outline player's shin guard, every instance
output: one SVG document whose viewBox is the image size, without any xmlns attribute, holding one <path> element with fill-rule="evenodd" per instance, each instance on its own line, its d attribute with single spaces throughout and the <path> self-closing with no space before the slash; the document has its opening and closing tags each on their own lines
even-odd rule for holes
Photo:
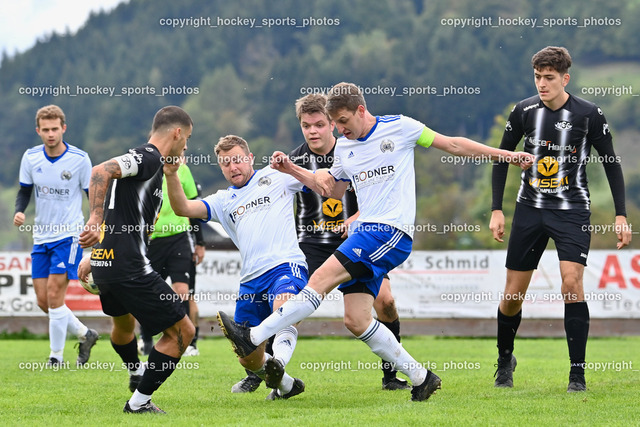
<svg viewBox="0 0 640 427">
<path fill-rule="evenodd" d="M 394 320 L 396 321 L 390 322 L 384 322 L 380 321 L 383 325 L 387 327 L 393 334 L 398 342 L 401 342 L 400 331 L 400 323 L 399 319 Z M 382 362 L 382 369 L 385 379 L 395 378 L 396 371 L 391 363 L 383 359 Z"/>
<path fill-rule="evenodd" d="M 141 393 L 145 395 L 150 395 L 161 386 L 164 381 L 172 374 L 181 358 L 175 358 L 159 352 L 154 347 L 149 354 L 148 362 L 148 366 L 137 389 Z"/>
<path fill-rule="evenodd" d="M 296 346 L 298 335 L 297 329 L 293 326 L 289 326 L 276 333 L 273 344 L 273 357 L 278 359 L 286 366 L 289 362 L 292 356 Z"/>
<path fill-rule="evenodd" d="M 589 329 L 590 320 L 590 316 L 587 303 L 584 301 L 565 304 L 565 314 L 564 323 L 571 364 L 570 374 L 584 374 L 584 368 L 586 353 L 586 347 Z"/>
<path fill-rule="evenodd" d="M 134 336 L 133 340 L 129 344 L 120 345 L 116 344 L 111 341 L 112 346 L 116 352 L 118 354 L 129 371 L 137 371 L 140 367 L 140 360 L 138 356 L 137 345 L 136 337 Z"/>
<path fill-rule="evenodd" d="M 50 344 L 51 352 L 60 355 L 64 348 L 67 333 L 68 315 L 69 310 L 65 304 L 60 307 L 54 308 L 49 308 L 48 314 L 49 318 L 49 326 Z M 62 360 L 61 356 L 59 360 Z"/>
<path fill-rule="evenodd" d="M 515 316 L 507 316 L 502 313 L 498 307 L 497 314 L 497 345 L 500 357 L 505 357 L 509 356 L 513 353 L 515 336 L 521 322 L 522 310 L 520 310 Z"/>
<path fill-rule="evenodd" d="M 286 327 L 296 324 L 310 315 L 317 309 L 322 301 L 322 297 L 314 290 L 307 286 L 298 294 L 294 296 L 287 301 L 278 309 L 263 321 L 260 325 L 251 328 L 251 340 L 254 345 L 259 345 L 270 337 Z"/>
<path fill-rule="evenodd" d="M 374 318 L 367 329 L 362 335 L 357 337 L 368 345 L 374 353 L 383 359 L 390 362 L 394 368 L 402 372 L 410 378 L 412 384 L 422 384 L 427 376 L 427 369 L 413 358 L 402 346 L 396 339 L 391 331 Z"/>
</svg>

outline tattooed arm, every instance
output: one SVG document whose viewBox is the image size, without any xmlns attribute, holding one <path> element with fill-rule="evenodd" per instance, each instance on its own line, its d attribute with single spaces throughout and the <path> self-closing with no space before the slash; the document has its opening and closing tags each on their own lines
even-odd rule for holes
<svg viewBox="0 0 640 427">
<path fill-rule="evenodd" d="M 79 242 L 82 248 L 88 248 L 98 243 L 100 236 L 100 227 L 103 221 L 104 205 L 107 190 L 112 179 L 118 179 L 122 177 L 122 174 L 119 162 L 115 159 L 111 159 L 96 166 L 92 169 L 89 191 L 90 217 L 85 226 L 84 230 L 80 235 Z"/>
</svg>

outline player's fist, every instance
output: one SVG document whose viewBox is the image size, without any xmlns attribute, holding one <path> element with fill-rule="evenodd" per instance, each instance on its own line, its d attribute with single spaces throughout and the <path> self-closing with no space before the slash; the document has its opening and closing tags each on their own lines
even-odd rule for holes
<svg viewBox="0 0 640 427">
<path fill-rule="evenodd" d="M 13 224 L 16 226 L 20 226 L 24 224 L 25 220 L 25 214 L 22 212 L 18 212 L 14 215 Z"/>
</svg>

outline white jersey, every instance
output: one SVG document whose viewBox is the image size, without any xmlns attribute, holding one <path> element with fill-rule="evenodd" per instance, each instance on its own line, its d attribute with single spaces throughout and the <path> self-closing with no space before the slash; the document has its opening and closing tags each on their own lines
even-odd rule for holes
<svg viewBox="0 0 640 427">
<path fill-rule="evenodd" d="M 44 145 L 40 145 L 27 150 L 23 155 L 20 168 L 19 179 L 21 186 L 34 187 L 35 197 L 35 217 L 33 231 L 34 244 L 42 244 L 56 241 L 69 237 L 78 237 L 84 226 L 84 218 L 82 212 L 82 202 L 83 192 L 88 189 L 90 180 L 92 167 L 90 159 L 87 153 L 65 142 L 67 148 L 63 154 L 53 160 L 47 156 Z"/>
<path fill-rule="evenodd" d="M 404 232 L 413 238 L 416 209 L 414 156 L 414 148 L 426 128 L 424 124 L 411 118 L 400 115 L 376 117 L 376 124 L 364 138 L 353 140 L 342 137 L 338 139 L 335 150 L 335 160 L 330 172 L 335 178 L 350 181 L 356 192 L 360 213 L 354 227 L 361 223 L 378 223 L 390 225 Z M 429 146 L 432 140 L 423 145 Z"/>
<path fill-rule="evenodd" d="M 257 171 L 243 187 L 239 188 L 232 186 L 208 196 L 203 199 L 208 211 L 208 220 L 214 220 L 221 224 L 240 251 L 242 259 L 241 282 L 246 282 L 281 264 L 291 262 L 307 266 L 305 257 L 298 245 L 294 216 L 294 194 L 303 189 L 303 184 L 289 175 L 276 171 L 268 166 Z"/>
</svg>

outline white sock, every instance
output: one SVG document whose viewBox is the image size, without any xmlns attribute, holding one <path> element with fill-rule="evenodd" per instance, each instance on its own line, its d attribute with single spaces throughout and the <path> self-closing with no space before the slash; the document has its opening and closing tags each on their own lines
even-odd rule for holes
<svg viewBox="0 0 640 427">
<path fill-rule="evenodd" d="M 67 327 L 67 332 L 72 335 L 77 336 L 80 341 L 84 342 L 86 337 L 85 336 L 88 330 L 88 329 L 73 313 L 65 304 L 58 308 L 63 308 L 67 313 L 68 320 Z"/>
<path fill-rule="evenodd" d="M 384 360 L 393 364 L 395 368 L 409 377 L 413 385 L 419 385 L 423 383 L 427 375 L 427 369 L 413 358 L 402 346 L 396 339 L 392 332 L 385 326 L 374 318 L 367 329 L 361 336 L 357 337 L 368 345 L 374 353 Z"/>
<path fill-rule="evenodd" d="M 135 390 L 132 396 L 129 400 L 129 405 L 132 410 L 136 410 L 141 408 L 140 407 L 146 403 L 151 399 L 151 395 L 146 395 L 141 393 L 137 390 Z"/>
<path fill-rule="evenodd" d="M 144 373 L 148 364 L 146 360 L 145 362 L 140 362 L 138 369 L 134 370 L 129 370 L 130 377 L 132 375 L 142 376 Z"/>
<path fill-rule="evenodd" d="M 276 333 L 273 344 L 273 357 L 279 359 L 285 367 L 290 361 L 296 346 L 298 335 L 297 329 L 293 326 L 289 326 Z"/>
<path fill-rule="evenodd" d="M 56 308 L 49 308 L 48 314 L 49 318 L 49 324 L 50 346 L 52 353 L 61 353 L 64 348 L 66 338 L 68 318 L 67 313 L 68 308 L 64 305 Z"/>
<path fill-rule="evenodd" d="M 300 293 L 294 296 L 287 301 L 277 310 L 264 320 L 261 324 L 250 329 L 251 342 L 255 345 L 259 345 L 277 332 L 286 327 L 297 323 L 309 316 L 317 309 L 322 301 L 322 297 L 314 290 L 306 286 Z"/>
<path fill-rule="evenodd" d="M 279 394 L 282 396 L 290 392 L 292 389 L 294 382 L 294 378 L 289 375 L 285 372 L 280 384 L 278 387 Z"/>
</svg>

